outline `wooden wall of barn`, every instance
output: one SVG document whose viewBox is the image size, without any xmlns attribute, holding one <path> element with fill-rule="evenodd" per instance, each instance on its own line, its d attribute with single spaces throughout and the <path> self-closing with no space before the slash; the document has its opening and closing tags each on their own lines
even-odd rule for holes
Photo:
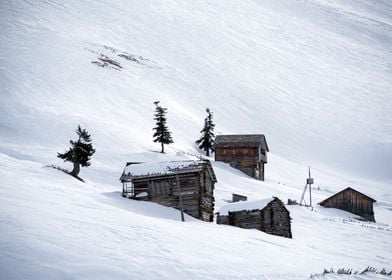
<svg viewBox="0 0 392 280">
<path fill-rule="evenodd" d="M 213 222 L 214 212 L 214 202 L 215 200 L 213 195 L 214 185 L 207 170 L 204 171 L 206 172 L 201 172 L 197 175 L 199 175 L 199 184 L 200 188 L 199 195 L 199 203 L 201 219 L 205 221 Z"/>
<path fill-rule="evenodd" d="M 179 177 L 184 212 L 193 217 L 210 222 L 213 220 L 214 205 L 213 188 L 213 184 L 209 177 L 203 172 L 196 172 L 198 173 L 182 174 Z M 175 175 L 174 177 L 163 176 L 154 179 L 134 180 L 134 190 L 135 196 L 142 192 L 147 192 L 148 196 L 140 199 L 156 202 L 162 205 L 179 209 L 180 205 L 179 200 L 179 194 Z"/>
<path fill-rule="evenodd" d="M 215 158 L 217 161 L 221 161 L 232 164 L 232 167 L 236 168 L 240 170 L 249 176 L 259 179 L 264 180 L 264 163 L 259 161 L 260 155 L 259 148 L 239 147 L 235 148 L 227 147 L 217 147 L 215 151 Z"/>
<path fill-rule="evenodd" d="M 271 234 L 285 237 L 292 238 L 291 227 L 291 220 L 289 212 L 284 206 L 280 200 L 274 200 L 268 204 L 261 212 L 261 230 Z"/>
<path fill-rule="evenodd" d="M 241 228 L 250 229 L 257 229 L 261 230 L 261 212 L 258 210 L 246 211 L 248 210 L 242 210 L 244 211 L 230 212 L 229 211 L 228 219 L 229 225 L 236 226 Z"/>
<path fill-rule="evenodd" d="M 344 210 L 353 213 L 362 217 L 366 220 L 370 221 L 375 222 L 373 207 L 373 201 L 365 196 L 359 193 L 349 189 L 331 198 L 323 203 L 320 203 L 322 206 L 330 208 L 336 208 Z"/>
</svg>

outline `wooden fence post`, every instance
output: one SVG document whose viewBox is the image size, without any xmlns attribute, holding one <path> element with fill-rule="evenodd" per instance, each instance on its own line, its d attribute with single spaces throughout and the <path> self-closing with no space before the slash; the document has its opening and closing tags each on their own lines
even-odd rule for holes
<svg viewBox="0 0 392 280">
<path fill-rule="evenodd" d="M 177 173 L 176 176 L 176 182 L 177 188 L 179 195 L 179 200 L 181 215 L 181 219 L 183 223 L 185 221 L 183 207 L 182 195 L 181 191 L 179 177 Z"/>
</svg>

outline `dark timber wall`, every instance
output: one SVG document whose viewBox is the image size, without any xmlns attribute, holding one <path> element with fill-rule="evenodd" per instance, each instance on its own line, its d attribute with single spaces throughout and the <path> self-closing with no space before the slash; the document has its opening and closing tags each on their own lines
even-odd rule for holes
<svg viewBox="0 0 392 280">
<path fill-rule="evenodd" d="M 240 170 L 249 176 L 253 177 L 260 180 L 264 180 L 264 162 L 259 160 L 259 158 L 264 158 L 266 162 L 265 152 L 260 150 L 260 148 L 252 147 L 215 147 L 215 160 L 230 163 L 231 166 Z"/>
<path fill-rule="evenodd" d="M 213 195 L 214 183 L 205 171 L 191 173 L 179 174 L 179 179 L 184 212 L 192 216 L 201 220 L 211 222 L 213 221 L 214 205 L 214 199 Z M 152 178 L 141 178 L 132 180 L 133 186 L 133 197 L 140 200 L 152 201 L 162 205 L 179 209 L 180 205 L 179 200 L 179 194 L 177 184 L 176 177 L 172 175 L 163 175 Z M 142 192 L 147 192 L 147 196 L 138 197 Z"/>
<path fill-rule="evenodd" d="M 347 211 L 360 216 L 364 218 L 365 220 L 375 222 L 375 220 L 373 208 L 373 204 L 375 200 L 351 188 L 348 188 L 344 190 L 319 203 L 322 206 L 329 208 L 335 208 Z"/>
<path fill-rule="evenodd" d="M 267 152 L 269 152 L 268 144 L 267 144 L 265 136 L 262 134 L 237 134 L 233 135 L 217 135 L 215 139 L 214 150 L 215 148 L 215 161 L 222 161 L 228 163 L 233 167 L 242 171 L 246 174 L 259 180 L 264 180 L 264 164 L 267 163 Z"/>
</svg>

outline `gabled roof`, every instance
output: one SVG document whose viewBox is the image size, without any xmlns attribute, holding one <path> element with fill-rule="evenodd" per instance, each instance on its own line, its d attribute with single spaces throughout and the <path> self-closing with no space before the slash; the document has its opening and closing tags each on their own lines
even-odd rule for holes
<svg viewBox="0 0 392 280">
<path fill-rule="evenodd" d="M 228 215 L 229 212 L 236 212 L 245 210 L 249 211 L 256 210 L 261 210 L 265 208 L 268 204 L 278 198 L 274 197 L 270 198 L 251 201 L 243 201 L 226 204 L 219 209 L 219 215 Z"/>
<path fill-rule="evenodd" d="M 347 191 L 350 190 L 370 200 L 374 202 L 376 202 L 376 200 L 350 187 L 347 187 L 347 188 L 335 194 L 324 200 L 317 204 L 322 205 L 330 200 Z"/>
<path fill-rule="evenodd" d="M 219 147 L 217 148 L 224 147 L 260 147 L 265 151 L 269 151 L 265 136 L 262 134 L 252 134 L 246 135 L 217 135 L 215 139 L 215 147 Z"/>
<path fill-rule="evenodd" d="M 202 171 L 203 169 L 207 168 L 207 171 L 214 182 L 217 182 L 216 177 L 211 165 L 210 161 L 206 160 L 184 160 L 182 161 L 169 161 L 148 163 L 132 162 L 128 162 L 125 167 L 120 180 L 127 180 L 158 177 L 165 176 L 171 176 L 179 174 L 189 173 Z"/>
</svg>

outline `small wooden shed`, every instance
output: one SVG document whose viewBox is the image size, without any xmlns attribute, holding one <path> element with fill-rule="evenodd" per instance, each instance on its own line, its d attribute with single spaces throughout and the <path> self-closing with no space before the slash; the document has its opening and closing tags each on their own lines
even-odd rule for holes
<svg viewBox="0 0 392 280">
<path fill-rule="evenodd" d="M 221 208 L 217 214 L 217 224 L 225 224 L 247 229 L 257 229 L 266 233 L 285 237 L 292 238 L 290 213 L 279 198 L 273 197 L 274 198 L 252 201 L 246 201 L 227 204 Z"/>
<path fill-rule="evenodd" d="M 339 192 L 319 203 L 319 205 L 329 208 L 335 208 L 347 211 L 360 216 L 365 220 L 375 222 L 374 212 L 373 208 L 373 204 L 376 200 L 350 187 L 349 187 Z"/>
<path fill-rule="evenodd" d="M 246 174 L 259 180 L 264 180 L 264 166 L 267 162 L 267 153 L 269 150 L 265 136 L 261 134 L 255 135 L 220 135 L 216 136 L 214 148 L 215 150 L 215 161 L 222 161 L 230 164 L 231 166 L 240 170 Z"/>
<path fill-rule="evenodd" d="M 247 196 L 242 195 L 233 193 L 232 196 L 232 202 L 245 201 L 247 201 Z"/>
<path fill-rule="evenodd" d="M 153 163 L 144 163 L 132 162 L 127 164 L 120 178 L 123 186 L 122 195 L 126 197 L 139 200 L 152 201 L 163 205 L 180 209 L 180 194 L 182 199 L 183 207 L 184 212 L 198 219 L 205 221 L 212 222 L 214 214 L 214 195 L 213 197 L 214 185 L 217 180 L 210 161 L 206 160 L 190 160 L 186 161 L 172 161 Z"/>
</svg>

